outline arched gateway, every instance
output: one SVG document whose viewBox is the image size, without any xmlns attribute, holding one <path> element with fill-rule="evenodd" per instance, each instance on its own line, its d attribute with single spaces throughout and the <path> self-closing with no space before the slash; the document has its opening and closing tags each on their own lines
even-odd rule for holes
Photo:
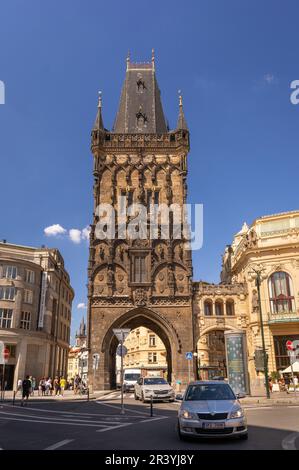
<svg viewBox="0 0 299 470">
<path fill-rule="evenodd" d="M 169 131 L 164 115 L 155 74 L 154 56 L 151 63 L 133 64 L 128 57 L 126 76 L 122 91 L 120 103 L 113 130 L 109 132 L 103 125 L 101 96 L 99 100 L 97 117 L 92 132 L 92 151 L 94 159 L 94 213 L 90 236 L 89 274 L 88 341 L 90 357 L 95 353 L 100 354 L 99 368 L 93 373 L 91 359 L 89 363 L 89 383 L 96 389 L 109 389 L 115 385 L 115 354 L 118 340 L 113 336 L 113 328 L 145 326 L 156 333 L 165 344 L 168 367 L 168 378 L 173 384 L 177 381 L 188 382 L 188 362 L 185 356 L 186 352 L 195 351 L 194 324 L 192 305 L 192 264 L 190 251 L 185 248 L 184 234 L 175 232 L 173 227 L 184 225 L 176 223 L 174 207 L 179 208 L 180 216 L 187 197 L 187 156 L 189 149 L 189 133 L 184 116 L 181 96 L 176 130 Z M 151 209 L 162 205 L 170 210 L 169 225 L 159 216 L 156 220 L 156 231 L 152 229 Z M 146 215 L 133 226 L 136 216 L 144 213 L 131 204 L 142 205 Z M 103 229 L 103 216 L 109 224 Z"/>
</svg>

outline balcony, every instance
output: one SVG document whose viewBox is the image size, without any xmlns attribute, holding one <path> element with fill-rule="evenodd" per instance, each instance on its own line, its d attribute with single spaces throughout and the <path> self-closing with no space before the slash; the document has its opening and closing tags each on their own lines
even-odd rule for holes
<svg viewBox="0 0 299 470">
<path fill-rule="evenodd" d="M 293 311 L 286 311 L 288 312 L 270 313 L 268 311 L 268 324 L 291 323 L 294 322 L 299 322 L 299 312 Z"/>
</svg>

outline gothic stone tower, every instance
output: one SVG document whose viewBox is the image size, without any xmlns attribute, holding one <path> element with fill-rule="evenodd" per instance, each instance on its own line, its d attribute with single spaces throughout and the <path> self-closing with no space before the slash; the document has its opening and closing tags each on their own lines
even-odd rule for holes
<svg viewBox="0 0 299 470">
<path fill-rule="evenodd" d="M 89 363 L 89 380 L 94 389 L 109 389 L 115 385 L 115 356 L 118 342 L 112 330 L 119 327 L 137 328 L 144 325 L 160 336 L 167 350 L 168 380 L 173 382 L 180 381 L 184 384 L 188 379 L 188 363 L 184 353 L 194 350 L 192 303 L 192 270 L 191 251 L 185 249 L 183 239 L 176 239 L 171 235 L 166 239 L 138 238 L 134 240 L 117 238 L 117 226 L 115 239 L 102 240 L 97 237 L 96 225 L 100 219 L 96 209 L 100 203 L 112 204 L 117 213 L 119 196 L 125 197 L 126 205 L 140 203 L 149 208 L 150 204 L 183 204 L 186 200 L 187 156 L 189 149 L 189 134 L 180 97 L 178 122 L 176 130 L 170 131 L 165 120 L 155 73 L 155 64 L 153 56 L 150 63 L 133 63 L 127 58 L 127 68 L 118 111 L 112 132 L 105 129 L 102 116 L 102 104 L 100 96 L 97 115 L 92 134 L 91 148 L 94 159 L 94 215 L 90 236 L 89 276 L 88 345 L 91 358 L 94 353 L 100 353 L 99 368 L 93 373 L 91 359 Z M 192 378 L 194 365 L 190 368 Z"/>
</svg>

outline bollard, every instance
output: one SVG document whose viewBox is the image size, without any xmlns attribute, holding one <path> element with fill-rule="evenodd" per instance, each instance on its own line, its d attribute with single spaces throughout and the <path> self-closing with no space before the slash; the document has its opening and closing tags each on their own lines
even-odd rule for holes
<svg viewBox="0 0 299 470">
<path fill-rule="evenodd" d="M 14 407 L 15 403 L 16 391 L 14 391 L 13 394 L 13 402 L 12 403 Z"/>
<path fill-rule="evenodd" d="M 153 395 L 151 395 L 150 408 L 150 416 L 153 417 Z"/>
<path fill-rule="evenodd" d="M 90 399 L 90 395 L 89 386 L 87 389 L 87 401 L 91 400 Z"/>
</svg>

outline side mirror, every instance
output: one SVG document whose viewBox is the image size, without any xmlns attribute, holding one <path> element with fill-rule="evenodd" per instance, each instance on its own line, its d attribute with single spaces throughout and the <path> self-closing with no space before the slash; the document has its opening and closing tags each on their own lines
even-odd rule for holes
<svg viewBox="0 0 299 470">
<path fill-rule="evenodd" d="M 183 395 L 181 394 L 177 394 L 176 396 L 176 400 L 178 400 L 182 401 L 183 399 Z"/>
<path fill-rule="evenodd" d="M 241 399 L 246 397 L 247 396 L 243 393 L 239 393 L 236 395 L 237 399 Z"/>
</svg>

